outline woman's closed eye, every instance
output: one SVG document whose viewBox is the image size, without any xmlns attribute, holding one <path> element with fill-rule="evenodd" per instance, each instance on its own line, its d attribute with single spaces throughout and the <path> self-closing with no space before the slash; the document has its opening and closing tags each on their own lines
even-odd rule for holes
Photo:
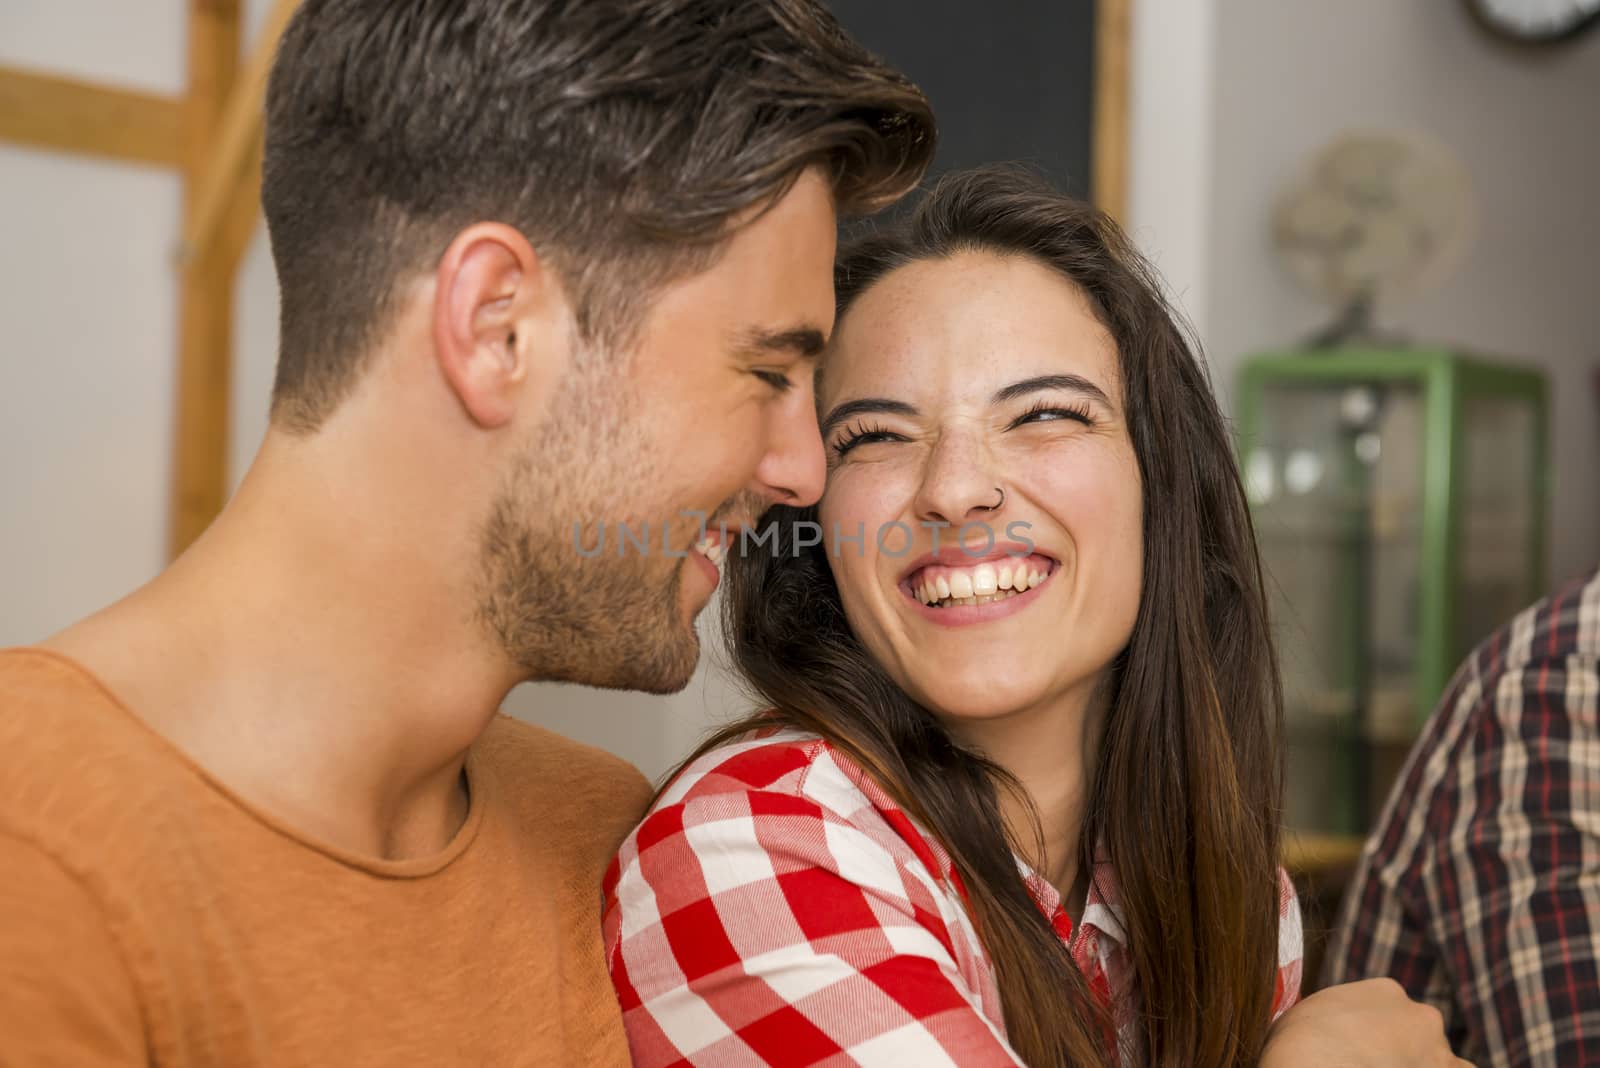
<svg viewBox="0 0 1600 1068">
<path fill-rule="evenodd" d="M 1072 422 L 1091 427 L 1096 425 L 1088 404 L 1070 405 L 1055 404 L 1041 401 L 1006 425 L 1007 431 L 1028 425 L 1039 425 L 1060 422 Z M 831 445 L 836 459 L 841 459 L 859 446 L 893 442 L 903 442 L 908 440 L 904 435 L 875 424 L 857 423 L 847 428 Z"/>
<path fill-rule="evenodd" d="M 836 457 L 841 458 L 860 445 L 905 440 L 903 436 L 891 431 L 867 424 L 857 424 L 846 429 L 834 443 L 833 447 Z"/>
<path fill-rule="evenodd" d="M 1041 401 L 1010 423 L 1007 428 L 1008 430 L 1031 424 L 1038 424 L 1063 421 L 1072 421 L 1087 426 L 1095 426 L 1095 421 L 1087 404 L 1071 405 L 1062 405 Z"/>
</svg>

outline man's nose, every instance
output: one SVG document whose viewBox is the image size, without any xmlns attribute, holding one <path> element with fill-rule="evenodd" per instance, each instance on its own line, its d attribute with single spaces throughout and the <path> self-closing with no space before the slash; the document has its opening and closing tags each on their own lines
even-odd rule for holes
<svg viewBox="0 0 1600 1068">
<path fill-rule="evenodd" d="M 826 471 L 824 452 L 813 405 L 808 398 L 797 398 L 784 406 L 785 412 L 770 429 L 766 452 L 756 470 L 757 491 L 773 502 L 801 507 L 815 503 L 820 497 L 825 483 Z"/>
</svg>

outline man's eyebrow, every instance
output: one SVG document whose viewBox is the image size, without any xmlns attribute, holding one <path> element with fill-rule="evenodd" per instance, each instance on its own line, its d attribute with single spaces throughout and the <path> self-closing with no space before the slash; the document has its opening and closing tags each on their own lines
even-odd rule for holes
<svg viewBox="0 0 1600 1068">
<path fill-rule="evenodd" d="M 917 409 L 909 403 L 885 398 L 863 398 L 842 403 L 836 407 L 821 421 L 820 428 L 821 435 L 825 437 L 840 423 L 855 416 L 868 413 L 890 414 L 906 416 L 915 416 L 919 414 Z"/>
<path fill-rule="evenodd" d="M 1110 408 L 1115 408 L 1110 399 L 1102 389 L 1086 378 L 1071 374 L 1053 374 L 1028 378 L 1004 387 L 993 394 L 992 403 L 999 404 L 1020 398 L 1032 393 L 1049 390 L 1065 390 L 1086 394 Z"/>
<path fill-rule="evenodd" d="M 826 343 L 826 337 L 821 329 L 813 326 L 799 326 L 787 329 L 773 330 L 754 328 L 745 332 L 738 340 L 738 348 L 740 352 L 753 357 L 777 353 L 790 353 L 806 358 L 814 358 L 822 352 Z"/>
</svg>

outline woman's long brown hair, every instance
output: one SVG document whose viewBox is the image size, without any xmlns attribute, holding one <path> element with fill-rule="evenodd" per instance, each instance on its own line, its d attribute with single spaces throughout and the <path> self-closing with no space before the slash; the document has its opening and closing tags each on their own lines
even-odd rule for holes
<svg viewBox="0 0 1600 1068">
<path fill-rule="evenodd" d="M 1079 871 L 1092 871 L 1097 843 L 1117 875 L 1147 1064 L 1165 1066 L 1229 1066 L 1255 1062 L 1266 1040 L 1277 970 L 1281 696 L 1255 540 L 1227 430 L 1202 367 L 1163 297 L 1154 274 L 1109 217 L 1014 170 L 986 169 L 944 178 L 907 222 L 844 250 L 835 271 L 841 318 L 864 291 L 900 265 L 972 251 L 1030 257 L 1076 283 L 1090 298 L 1118 347 L 1129 431 L 1143 477 L 1142 600 L 1130 641 L 1112 667 L 1109 703 L 1080 840 Z M 1107 1024 L 1083 977 L 1018 876 L 1013 855 L 1030 844 L 1009 840 L 998 801 L 1000 790 L 1023 794 L 1014 777 L 956 741 L 927 709 L 912 701 L 863 650 L 845 618 L 823 545 L 794 551 L 793 526 L 816 511 L 778 506 L 760 524 L 778 523 L 778 545 L 729 555 L 725 610 L 734 661 L 759 700 L 772 709 L 719 730 L 696 755 L 775 720 L 820 735 L 852 756 L 948 850 L 969 893 L 970 909 L 996 973 L 1010 1042 L 1033 1068 L 1106 1065 Z"/>
</svg>

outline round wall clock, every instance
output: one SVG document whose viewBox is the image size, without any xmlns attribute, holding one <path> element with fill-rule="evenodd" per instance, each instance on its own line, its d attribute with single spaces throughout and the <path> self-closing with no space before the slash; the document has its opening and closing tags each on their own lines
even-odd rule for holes
<svg viewBox="0 0 1600 1068">
<path fill-rule="evenodd" d="M 1600 0 L 1464 0 L 1465 5 L 1479 23 L 1495 35 L 1522 44 L 1542 45 L 1569 39 L 1600 23 Z"/>
</svg>

